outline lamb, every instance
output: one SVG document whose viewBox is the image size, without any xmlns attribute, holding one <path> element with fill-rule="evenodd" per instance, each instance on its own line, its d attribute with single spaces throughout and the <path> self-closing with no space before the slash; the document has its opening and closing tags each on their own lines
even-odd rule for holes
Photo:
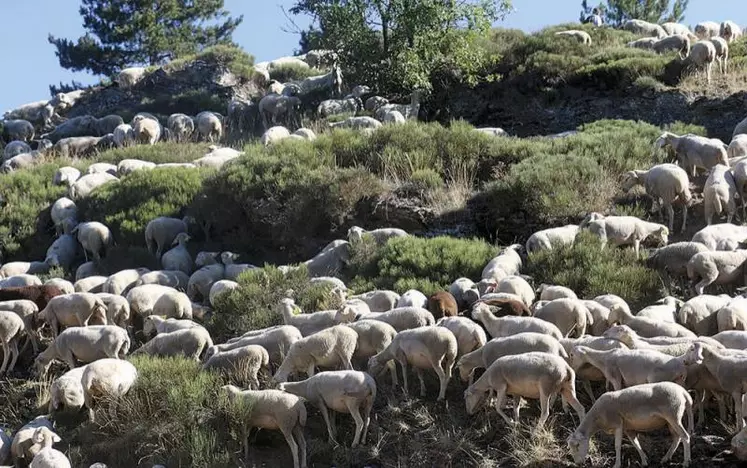
<svg viewBox="0 0 747 468">
<path fill-rule="evenodd" d="M 108 277 L 102 289 L 102 292 L 119 295 L 127 295 L 130 290 L 134 287 L 141 275 L 150 271 L 146 268 L 138 268 L 132 269 L 122 270 Z"/>
<path fill-rule="evenodd" d="M 646 265 L 650 268 L 657 270 L 664 278 L 665 284 L 671 287 L 672 283 L 672 276 L 679 277 L 685 277 L 687 274 L 687 265 L 692 257 L 696 254 L 710 250 L 705 245 L 699 242 L 679 242 L 656 249 L 652 252 L 646 260 Z"/>
<path fill-rule="evenodd" d="M 75 182 L 81 176 L 81 172 L 76 168 L 68 166 L 66 166 L 58 169 L 55 173 L 53 180 L 53 185 L 63 185 L 63 184 L 68 186 Z"/>
<path fill-rule="evenodd" d="M 283 298 L 278 305 L 278 311 L 283 317 L 284 324 L 295 326 L 301 333 L 305 337 L 313 334 L 317 332 L 334 326 L 338 323 L 335 319 L 337 312 L 336 310 L 323 311 L 307 314 L 303 314 L 300 309 L 291 298 Z"/>
<path fill-rule="evenodd" d="M 673 230 L 674 211 L 671 204 L 678 199 L 684 204 L 682 230 L 686 230 L 687 214 L 687 205 L 692 198 L 689 188 L 689 180 L 685 171 L 676 165 L 667 163 L 654 166 L 647 171 L 641 170 L 629 171 L 624 175 L 623 190 L 627 192 L 636 185 L 643 185 L 648 195 L 652 197 L 659 205 L 659 213 L 662 208 L 666 210 L 669 221 L 668 225 L 669 231 Z"/>
<path fill-rule="evenodd" d="M 698 295 L 703 294 L 706 287 L 713 284 L 718 285 L 739 283 L 743 283 L 743 276 L 742 267 L 747 258 L 747 250 L 737 250 L 732 252 L 718 251 L 708 251 L 699 253 L 693 256 L 688 263 L 687 268 L 688 277 L 692 281 L 695 292 Z M 700 282 L 694 283 L 698 278 L 700 278 Z"/>
<path fill-rule="evenodd" d="M 686 35 L 678 35 L 671 35 L 658 39 L 652 46 L 654 51 L 660 54 L 667 51 L 674 51 L 678 52 L 680 58 L 684 60 L 689 55 L 691 47 L 691 43 L 690 38 Z"/>
<path fill-rule="evenodd" d="M 28 468 L 71 468 L 70 460 L 61 452 L 50 447 L 46 447 L 38 452 L 31 462 Z"/>
<path fill-rule="evenodd" d="M 127 89 L 132 87 L 144 78 L 147 72 L 145 67 L 129 67 L 121 70 L 117 76 L 114 81 L 118 84 L 118 86 L 124 89 Z"/>
<path fill-rule="evenodd" d="M 692 45 L 690 53 L 685 61 L 686 64 L 691 65 L 697 68 L 703 68 L 706 74 L 707 82 L 710 86 L 711 80 L 711 74 L 712 66 L 716 59 L 717 52 L 713 43 L 709 40 L 703 40 Z"/>
<path fill-rule="evenodd" d="M 736 204 L 735 199 L 737 195 L 736 183 L 733 175 L 728 165 L 724 165 L 718 164 L 711 169 L 703 190 L 705 201 L 705 216 L 708 225 L 712 224 L 712 219 L 714 214 L 720 215 L 725 210 L 727 214 L 727 223 L 730 223 L 736 211 Z"/>
<path fill-rule="evenodd" d="M 589 449 L 589 441 L 594 434 L 601 431 L 615 433 L 616 458 L 614 468 L 620 468 L 622 436 L 625 432 L 639 453 L 643 467 L 647 465 L 647 458 L 638 441 L 637 432 L 643 432 L 668 426 L 673 438 L 672 444 L 662 460 L 662 464 L 668 462 L 681 442 L 684 446 L 684 459 L 683 466 L 688 466 L 690 461 L 690 436 L 681 422 L 683 415 L 687 412 L 690 432 L 693 428 L 692 399 L 685 389 L 678 385 L 670 382 L 661 382 L 636 386 L 618 391 L 605 393 L 594 404 L 573 434 L 568 438 L 567 442 L 574 460 L 578 464 L 583 464 Z"/>
<path fill-rule="evenodd" d="M 714 349 L 699 342 L 694 342 L 688 353 L 693 356 L 694 363 L 699 364 L 703 364 L 714 377 L 723 390 L 732 396 L 734 402 L 737 424 L 737 429 L 740 430 L 745 426 L 742 403 L 747 375 L 745 371 L 745 361 L 743 356 L 724 354 L 720 354 Z"/>
<path fill-rule="evenodd" d="M 47 285 L 40 285 L 38 286 L 8 287 L 0 288 L 0 301 L 6 301 L 26 299 L 35 303 L 40 310 L 44 309 L 52 298 L 63 294 L 59 288 Z"/>
<path fill-rule="evenodd" d="M 695 334 L 688 330 L 682 326 L 675 323 L 663 323 L 653 319 L 634 316 L 622 306 L 618 305 L 613 305 L 610 309 L 610 313 L 607 324 L 611 326 L 617 323 L 628 326 L 643 337 L 652 337 L 663 336 L 676 337 L 695 338 Z"/>
<path fill-rule="evenodd" d="M 105 400 L 111 405 L 115 404 L 115 399 L 124 396 L 137 381 L 138 373 L 134 365 L 127 361 L 116 359 L 100 359 L 86 366 L 81 379 L 85 405 L 89 413 L 89 420 L 94 421 L 94 410 L 97 400 Z M 114 406 L 109 406 L 111 412 Z"/>
<path fill-rule="evenodd" d="M 51 414 L 58 411 L 64 411 L 74 413 L 80 410 L 85 404 L 83 388 L 81 380 L 87 365 L 74 368 L 66 372 L 61 376 L 53 380 L 50 387 L 50 399 L 47 411 Z"/>
<path fill-rule="evenodd" d="M 512 316 L 500 317 L 494 317 L 489 308 L 485 303 L 478 303 L 473 307 L 471 315 L 472 319 L 482 323 L 490 335 L 494 338 L 509 336 L 523 332 L 532 332 L 543 333 L 558 339 L 562 338 L 562 334 L 558 328 L 552 323 L 533 317 L 516 317 Z"/>
<path fill-rule="evenodd" d="M 46 307 L 40 313 L 52 330 L 53 337 L 57 337 L 60 330 L 60 326 L 71 327 L 84 327 L 88 325 L 106 325 L 107 321 L 106 314 L 107 308 L 103 301 L 95 295 L 90 293 L 72 293 L 74 294 L 63 295 L 52 298 Z"/>
<path fill-rule="evenodd" d="M 480 298 L 480 293 L 473 281 L 467 278 L 457 278 L 449 287 L 449 291 L 455 299 L 460 311 L 471 306 Z"/>
<path fill-rule="evenodd" d="M 77 238 L 83 248 L 87 262 L 89 252 L 93 259 L 98 262 L 102 257 L 112 246 L 114 242 L 111 232 L 107 226 L 99 222 L 86 222 L 78 224 L 73 230 L 72 234 L 77 233 Z"/>
<path fill-rule="evenodd" d="M 348 370 L 344 371 L 332 371 L 322 372 L 300 382 L 280 384 L 279 389 L 286 392 L 296 395 L 313 404 L 320 410 L 327 426 L 330 442 L 339 445 L 335 438 L 335 430 L 328 413 L 328 408 L 338 412 L 351 414 L 357 426 L 351 447 L 356 447 L 359 442 L 365 444 L 370 420 L 370 414 L 376 395 L 376 383 L 371 376 L 363 372 Z"/>
<path fill-rule="evenodd" d="M 584 418 L 585 410 L 576 397 L 575 386 L 575 373 L 562 357 L 540 352 L 530 352 L 519 355 L 509 355 L 497 359 L 490 365 L 482 376 L 465 390 L 464 395 L 467 413 L 472 416 L 484 401 L 491 389 L 497 393 L 495 407 L 499 415 L 509 424 L 518 424 L 520 397 L 540 399 L 541 413 L 535 429 L 542 428 L 549 416 L 551 402 L 559 392 L 565 402 L 572 406 L 580 418 Z M 512 420 L 502 411 L 507 394 L 514 395 L 514 420 Z"/>
<path fill-rule="evenodd" d="M 412 289 L 402 294 L 397 303 L 395 308 L 410 307 L 427 308 L 428 303 L 428 299 L 422 292 Z"/>
<path fill-rule="evenodd" d="M 191 328 L 178 330 L 167 333 L 158 334 L 149 341 L 132 353 L 132 355 L 144 354 L 148 355 L 165 357 L 182 355 L 188 359 L 200 360 L 201 357 L 204 356 L 207 349 L 213 346 L 213 342 L 207 330 L 201 327 L 193 327 Z"/>
<path fill-rule="evenodd" d="M 422 91 L 416 90 L 411 93 L 409 104 L 400 104 L 388 103 L 381 106 L 375 110 L 374 115 L 378 120 L 383 120 L 385 113 L 392 111 L 397 111 L 400 113 L 408 120 L 412 119 L 417 120 L 420 109 L 420 102 L 422 95 Z"/>
<path fill-rule="evenodd" d="M 74 285 L 75 292 L 80 292 L 99 293 L 103 292 L 103 287 L 106 281 L 107 281 L 107 277 L 101 276 L 91 276 L 78 280 Z"/>
<path fill-rule="evenodd" d="M 3 361 L 0 367 L 0 376 L 6 372 L 10 373 L 14 368 L 19 355 L 18 342 L 26 330 L 26 326 L 22 317 L 18 314 L 12 311 L 0 310 L 0 345 L 2 345 L 3 355 Z"/>
<path fill-rule="evenodd" d="M 137 115 L 133 120 L 132 127 L 133 125 L 133 134 L 136 142 L 143 144 L 153 145 L 160 140 L 163 129 L 160 123 L 154 118 L 150 118 L 143 115 Z"/>
<path fill-rule="evenodd" d="M 294 395 L 278 390 L 243 391 L 232 385 L 225 385 L 220 389 L 228 394 L 229 401 L 236 403 L 244 400 L 251 409 L 251 416 L 245 421 L 241 437 L 244 450 L 244 459 L 249 460 L 248 434 L 251 428 L 255 427 L 276 430 L 281 430 L 293 454 L 294 468 L 306 468 L 306 444 L 302 429 L 306 424 L 307 412 L 302 399 Z"/>
<path fill-rule="evenodd" d="M 190 277 L 181 271 L 171 270 L 157 270 L 142 274 L 135 283 L 135 286 L 139 286 L 149 284 L 157 284 L 170 287 L 179 290 L 186 290 Z"/>
<path fill-rule="evenodd" d="M 126 298 L 118 295 L 103 293 L 96 294 L 107 307 L 106 316 L 107 323 L 116 325 L 122 328 L 126 328 L 130 320 L 130 305 Z"/>
<path fill-rule="evenodd" d="M 91 326 L 70 328 L 62 331 L 48 347 L 45 351 L 38 355 L 34 363 L 35 370 L 41 378 L 45 375 L 51 364 L 52 360 L 56 359 L 64 361 L 71 369 L 77 367 L 77 361 L 88 363 L 104 358 L 123 359 L 130 347 L 130 339 L 126 330 L 116 326 L 106 325 L 93 325 Z"/>
<path fill-rule="evenodd" d="M 719 36 L 727 41 L 729 44 L 739 39 L 742 35 L 742 30 L 735 22 L 728 20 L 721 23 L 719 29 Z"/>
<path fill-rule="evenodd" d="M 167 127 L 170 131 L 173 139 L 177 142 L 186 143 L 194 133 L 195 129 L 195 120 L 190 116 L 180 113 L 176 113 L 170 115 L 167 121 Z"/>
<path fill-rule="evenodd" d="M 695 333 L 699 336 L 712 336 L 718 333 L 717 312 L 722 308 L 727 306 L 731 299 L 728 295 L 723 294 L 718 296 L 704 295 L 697 296 L 687 301 L 680 309 L 677 316 L 677 321 Z"/>
<path fill-rule="evenodd" d="M 579 225 L 566 225 L 561 227 L 547 229 L 535 232 L 530 236 L 525 245 L 526 251 L 530 254 L 542 250 L 551 250 L 556 247 L 573 245 L 579 229 Z"/>
<path fill-rule="evenodd" d="M 27 120 L 19 119 L 14 119 L 12 120 L 7 120 L 3 122 L 3 132 L 7 140 L 14 141 L 14 140 L 21 141 L 32 141 L 35 133 L 33 124 Z"/>
<path fill-rule="evenodd" d="M 640 256 L 640 243 L 651 235 L 657 237 L 662 244 L 666 245 L 668 241 L 669 231 L 667 227 L 660 224 L 648 222 L 632 216 L 609 216 L 603 219 L 594 220 L 589 223 L 588 229 L 600 238 L 602 250 L 610 242 L 616 246 L 628 245 L 633 244 L 636 256 Z"/>
<path fill-rule="evenodd" d="M 187 294 L 192 301 L 201 296 L 204 300 L 209 300 L 209 291 L 213 284 L 219 280 L 223 279 L 225 267 L 221 264 L 210 264 L 202 267 L 191 275 L 187 286 Z"/>
<path fill-rule="evenodd" d="M 655 36 L 658 38 L 662 38 L 667 36 L 667 34 L 663 27 L 657 24 L 652 23 L 637 19 L 632 19 L 627 21 L 623 24 L 622 29 L 633 32 L 632 33 L 649 36 Z"/>
<path fill-rule="evenodd" d="M 456 300 L 453 295 L 445 291 L 438 291 L 427 298 L 427 308 L 432 314 L 436 320 L 437 320 L 443 317 L 453 317 L 457 315 L 459 311 Z"/>
<path fill-rule="evenodd" d="M 576 40 L 581 44 L 591 46 L 592 42 L 591 36 L 585 31 L 579 30 L 567 30 L 565 31 L 561 31 L 555 32 L 555 36 L 563 36 L 570 37 Z"/>
<path fill-rule="evenodd" d="M 371 312 L 385 312 L 395 308 L 400 296 L 396 292 L 387 290 L 376 290 L 350 297 L 352 299 L 360 299 L 368 305 Z"/>
<path fill-rule="evenodd" d="M 222 352 L 249 345 L 260 345 L 268 351 L 270 361 L 274 366 L 279 366 L 290 349 L 293 343 L 302 339 L 301 333 L 293 326 L 282 325 L 249 332 L 240 337 L 234 338 L 223 344 L 217 345 L 213 348 L 209 349 L 205 357 L 208 358 L 215 352 Z"/>
<path fill-rule="evenodd" d="M 266 368 L 269 364 L 269 356 L 267 351 L 262 346 L 256 345 L 245 346 L 226 351 L 214 351 L 203 365 L 203 370 L 219 370 L 231 375 L 246 377 L 250 384 L 250 389 L 259 390 L 260 385 L 257 376 L 261 368 Z"/>
<path fill-rule="evenodd" d="M 387 243 L 389 239 L 397 237 L 407 237 L 409 234 L 402 229 L 396 228 L 381 228 L 367 231 L 357 226 L 353 226 L 348 231 L 347 235 L 348 241 L 352 244 L 362 241 L 364 236 L 370 236 L 379 245 Z"/>
<path fill-rule="evenodd" d="M 211 306 L 215 307 L 217 303 L 218 297 L 233 290 L 238 288 L 239 286 L 238 282 L 227 280 L 219 280 L 213 284 L 210 290 L 209 297 L 209 302 Z"/>
<path fill-rule="evenodd" d="M 714 37 L 709 40 L 713 45 L 715 49 L 715 59 L 719 66 L 719 71 L 724 75 L 728 70 L 729 46 L 725 39 L 720 37 Z"/>
<path fill-rule="evenodd" d="M 285 358 L 273 378 L 276 382 L 282 383 L 287 381 L 289 375 L 296 372 L 306 372 L 310 378 L 315 372 L 315 367 L 335 367 L 341 364 L 345 370 L 353 370 L 351 359 L 355 350 L 358 336 L 355 331 L 344 325 L 336 325 L 313 334 L 296 341 L 291 345 Z"/>
<path fill-rule="evenodd" d="M 523 332 L 511 336 L 493 339 L 471 352 L 462 355 L 456 363 L 461 379 L 466 382 L 469 378 L 471 384 L 475 369 L 482 368 L 487 368 L 497 359 L 506 355 L 521 354 L 532 352 L 542 352 L 568 358 L 567 353 L 556 339 L 543 333 Z"/>
<path fill-rule="evenodd" d="M 201 137 L 205 140 L 211 142 L 220 140 L 222 136 L 223 132 L 222 116 L 214 112 L 206 111 L 197 114 L 195 118 L 195 125 L 199 135 Z"/>
<path fill-rule="evenodd" d="M 50 447 L 55 443 L 61 442 L 61 438 L 53 430 L 53 423 L 45 416 L 39 416 L 26 424 L 15 434 L 11 447 L 11 454 L 17 466 L 23 466 L 23 464 L 32 461 L 37 454 L 44 449 Z"/>
<path fill-rule="evenodd" d="M 139 170 L 149 170 L 155 168 L 156 164 L 152 162 L 135 159 L 123 159 L 118 163 L 117 168 L 117 174 L 121 177 L 132 173 Z"/>
<path fill-rule="evenodd" d="M 96 173 L 94 174 L 88 174 L 81 177 L 69 187 L 69 198 L 73 200 L 77 200 L 88 196 L 97 188 L 107 183 L 120 180 L 116 177 L 107 173 Z"/>
<path fill-rule="evenodd" d="M 581 300 L 569 298 L 559 298 L 548 302 L 534 312 L 534 317 L 538 319 L 544 320 L 555 325 L 565 337 L 573 335 L 577 337 L 581 337 L 586 333 L 587 321 L 587 317 L 591 314 Z"/>
<path fill-rule="evenodd" d="M 188 275 L 192 274 L 194 267 L 194 263 L 190 254 L 185 244 L 192 238 L 185 232 L 179 232 L 173 241 L 172 245 L 177 245 L 165 253 L 164 253 L 161 259 L 162 266 L 166 270 L 173 270 L 180 271 Z"/>
<path fill-rule="evenodd" d="M 561 298 L 578 299 L 578 298 L 575 292 L 569 288 L 563 286 L 555 285 L 549 285 L 542 283 L 537 290 L 537 293 L 540 294 L 540 301 L 550 301 Z"/>
</svg>

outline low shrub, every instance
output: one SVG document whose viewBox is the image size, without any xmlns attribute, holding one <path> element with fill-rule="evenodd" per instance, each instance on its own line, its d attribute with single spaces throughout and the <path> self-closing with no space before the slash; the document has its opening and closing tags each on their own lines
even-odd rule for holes
<svg viewBox="0 0 747 468">
<path fill-rule="evenodd" d="M 154 145 L 140 145 L 122 148 L 111 149 L 101 153 L 97 157 L 97 162 L 105 162 L 116 164 L 125 159 L 138 159 L 151 162 L 158 164 L 169 163 L 180 163 L 191 162 L 203 156 L 210 151 L 208 149 L 208 144 L 201 143 L 183 144 L 168 142 L 160 142 Z"/>
<path fill-rule="evenodd" d="M 163 68 L 168 72 L 180 71 L 188 64 L 198 60 L 213 64 L 223 65 L 240 78 L 246 80 L 253 78 L 256 74 L 253 67 L 255 58 L 238 47 L 227 45 L 216 45 L 205 49 L 200 53 L 173 60 Z"/>
<path fill-rule="evenodd" d="M 311 68 L 296 64 L 287 64 L 273 68 L 270 72 L 270 79 L 279 81 L 281 83 L 285 83 L 293 81 L 299 81 L 309 77 L 321 75 L 325 74 L 327 72 L 315 68 Z"/>
<path fill-rule="evenodd" d="M 534 253 L 529 256 L 526 273 L 532 276 L 536 285 L 543 283 L 562 285 L 570 288 L 576 292 L 580 298 L 590 299 L 603 294 L 615 294 L 626 300 L 634 310 L 650 304 L 663 295 L 661 282 L 656 272 L 645 267 L 641 260 L 637 259 L 633 248 L 610 248 L 600 249 L 600 243 L 592 234 L 583 233 L 574 245 Z"/>
</svg>

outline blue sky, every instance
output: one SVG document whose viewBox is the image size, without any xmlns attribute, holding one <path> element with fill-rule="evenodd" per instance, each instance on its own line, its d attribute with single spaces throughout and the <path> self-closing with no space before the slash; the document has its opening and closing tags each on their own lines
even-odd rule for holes
<svg viewBox="0 0 747 468">
<path fill-rule="evenodd" d="M 2 47 L 2 70 L 0 74 L 0 114 L 19 105 L 48 98 L 48 84 L 69 81 L 74 79 L 85 84 L 97 82 L 98 78 L 82 73 L 73 73 L 60 67 L 52 46 L 47 41 L 47 34 L 74 39 L 83 34 L 82 21 L 78 13 L 79 0 L 0 0 L 4 19 L 0 32 L 0 43 Z M 298 36 L 285 30 L 293 28 L 283 12 L 293 4 L 293 0 L 225 0 L 226 8 L 234 15 L 244 14 L 244 20 L 235 33 L 234 40 L 259 61 L 291 54 L 298 42 Z M 516 11 L 507 17 L 505 21 L 496 25 L 534 31 L 548 25 L 578 20 L 581 0 L 513 0 Z M 747 11 L 744 7 L 744 0 L 691 0 L 685 22 L 691 25 L 704 20 L 721 21 L 730 18 L 742 26 L 747 25 Z M 293 20 L 301 27 L 308 25 L 308 19 L 294 16 Z"/>
</svg>

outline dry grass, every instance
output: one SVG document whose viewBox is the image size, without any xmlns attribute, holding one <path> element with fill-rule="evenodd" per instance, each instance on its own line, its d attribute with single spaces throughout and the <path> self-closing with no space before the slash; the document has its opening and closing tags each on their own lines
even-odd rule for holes
<svg viewBox="0 0 747 468">
<path fill-rule="evenodd" d="M 426 194 L 426 202 L 429 207 L 433 209 L 436 215 L 439 215 L 464 209 L 468 201 L 474 194 L 474 187 L 477 178 L 474 167 L 470 167 L 467 163 L 461 163 L 454 169 L 447 172 L 445 186 L 430 190 Z"/>
<path fill-rule="evenodd" d="M 692 72 L 687 74 L 678 85 L 678 89 L 690 99 L 694 99 L 698 97 L 705 96 L 709 98 L 722 99 L 741 91 L 747 90 L 747 68 L 740 65 L 732 65 L 730 62 L 727 74 L 721 74 L 716 63 L 712 70 L 712 80 L 710 84 L 707 83 L 705 73 L 701 71 Z"/>
</svg>

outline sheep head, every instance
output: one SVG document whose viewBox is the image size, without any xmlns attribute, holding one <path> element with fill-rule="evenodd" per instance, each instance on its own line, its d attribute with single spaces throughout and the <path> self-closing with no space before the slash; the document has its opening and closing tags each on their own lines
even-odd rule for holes
<svg viewBox="0 0 747 468">
<path fill-rule="evenodd" d="M 335 321 L 339 323 L 347 323 L 355 321 L 356 313 L 355 308 L 349 304 L 345 304 L 339 308 L 335 316 Z"/>
<path fill-rule="evenodd" d="M 486 399 L 488 392 L 476 389 L 473 384 L 464 391 L 464 396 L 466 408 L 468 415 L 473 415 L 480 407 Z"/>
<path fill-rule="evenodd" d="M 633 340 L 636 335 L 634 331 L 629 327 L 625 325 L 615 325 L 604 332 L 603 335 L 606 338 L 613 339 L 619 341 L 627 346 L 631 348 L 633 347 Z"/>
<path fill-rule="evenodd" d="M 702 343 L 698 342 L 694 342 L 688 350 L 685 355 L 684 360 L 685 365 L 699 364 L 703 363 L 707 353 L 710 351 L 704 347 Z"/>
<path fill-rule="evenodd" d="M 628 192 L 635 186 L 640 184 L 640 180 L 637 171 L 629 171 L 623 175 L 622 180 L 622 188 L 624 192 Z"/>
<path fill-rule="evenodd" d="M 583 464 L 588 453 L 589 445 L 589 439 L 576 431 L 567 438 L 567 443 L 573 459 L 576 464 Z"/>
</svg>

